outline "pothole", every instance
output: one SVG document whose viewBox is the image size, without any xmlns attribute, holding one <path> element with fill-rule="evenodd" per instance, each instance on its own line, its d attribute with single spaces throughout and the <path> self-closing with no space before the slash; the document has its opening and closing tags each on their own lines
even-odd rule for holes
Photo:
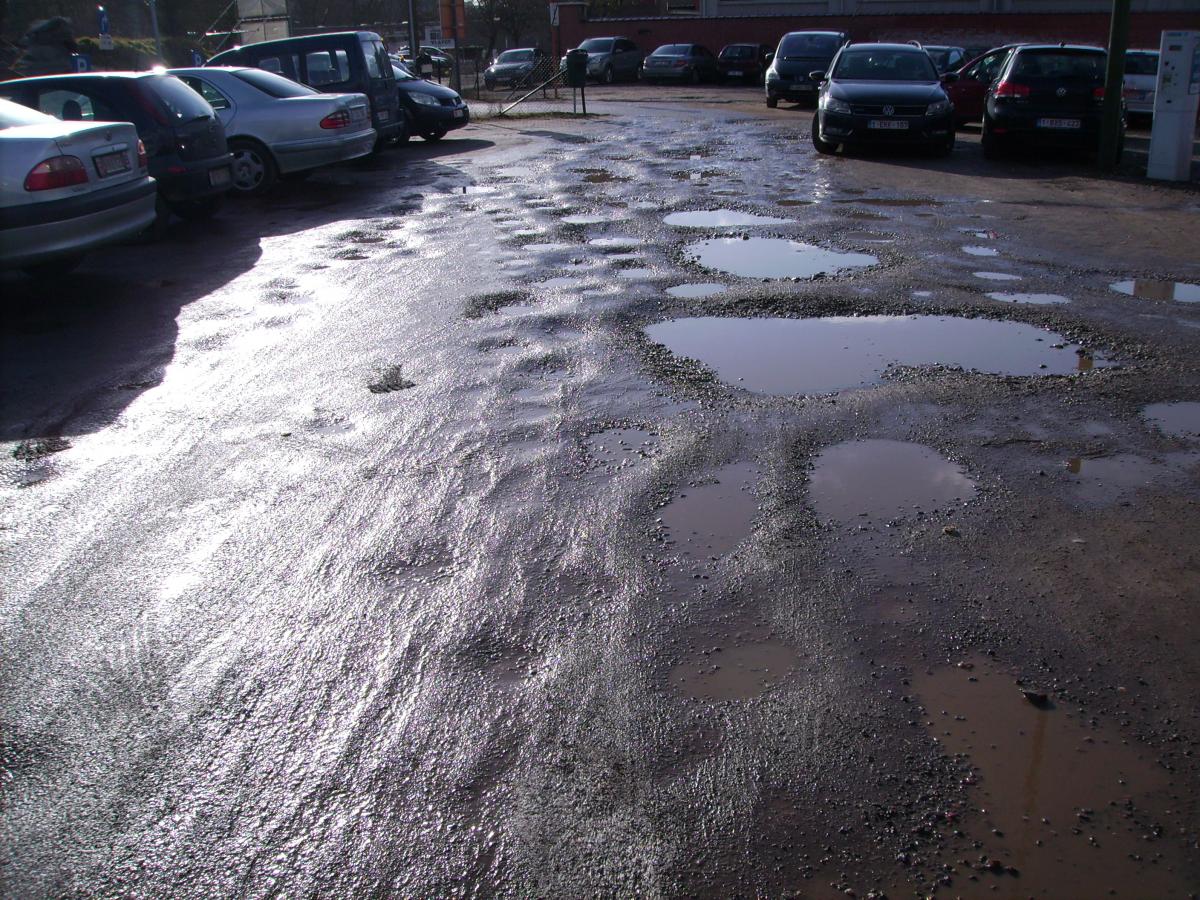
<svg viewBox="0 0 1200 900">
<path fill-rule="evenodd" d="M 1200 460 L 1200 453 L 1166 453 L 1159 461 L 1131 454 L 1120 454 L 1102 457 L 1073 457 L 1066 460 L 1064 466 L 1079 499 L 1092 503 L 1110 502 L 1140 489 L 1154 486 L 1170 475 L 1177 475 L 1186 467 Z"/>
<path fill-rule="evenodd" d="M 928 198 L 877 198 L 855 197 L 850 199 L 838 198 L 832 202 L 840 204 L 861 204 L 882 207 L 941 207 L 943 202 Z"/>
<path fill-rule="evenodd" d="M 759 696 L 787 678 L 797 666 L 799 658 L 794 650 L 782 644 L 769 642 L 728 645 L 715 645 L 700 651 L 691 658 L 675 666 L 668 676 L 670 685 L 679 692 L 698 699 L 718 701 L 743 700 Z"/>
<path fill-rule="evenodd" d="M 717 228 L 746 226 L 791 224 L 789 219 L 741 212 L 729 209 L 680 212 L 669 214 L 664 219 L 665 224 L 676 227 L 697 228 Z"/>
<path fill-rule="evenodd" d="M 592 214 L 573 214 L 564 216 L 560 219 L 565 224 L 582 226 L 587 225 L 601 224 L 609 221 L 608 217 Z"/>
<path fill-rule="evenodd" d="M 673 297 L 695 299 L 711 296 L 723 292 L 728 289 L 725 285 L 717 283 L 699 283 L 695 284 L 684 284 L 671 287 L 666 289 L 666 293 Z"/>
<path fill-rule="evenodd" d="M 1070 302 L 1066 296 L 1050 293 L 993 292 L 985 294 L 992 300 L 1022 304 L 1039 305 L 1050 305 L 1061 304 Z"/>
<path fill-rule="evenodd" d="M 1150 279 L 1137 279 L 1112 283 L 1109 288 L 1117 292 L 1142 299 L 1191 303 L 1200 302 L 1200 285 L 1181 282 L 1175 282 Z"/>
<path fill-rule="evenodd" d="M 976 772 L 965 780 L 970 789 L 969 808 L 949 811 L 978 848 L 969 864 L 979 885 L 968 888 L 966 896 L 1030 896 L 1068 892 L 1075 897 L 1149 897 L 1186 896 L 1190 888 L 1175 855 L 1175 841 L 1163 840 L 1161 800 L 1169 784 L 1167 773 L 1114 731 L 1072 713 L 1041 685 L 1020 683 L 986 659 L 976 659 L 914 677 L 914 687 L 926 709 L 926 725 L 948 754 L 964 756 Z"/>
<path fill-rule="evenodd" d="M 1020 280 L 1022 276 L 1010 273 L 987 271 L 981 271 L 972 273 L 976 277 L 985 280 L 1006 282 Z"/>
<path fill-rule="evenodd" d="M 969 255 L 979 257 L 995 257 L 999 255 L 999 251 L 994 248 L 983 246 L 971 245 L 961 247 L 963 252 Z"/>
<path fill-rule="evenodd" d="M 877 257 L 868 254 L 836 251 L 787 239 L 773 238 L 717 238 L 690 244 L 684 252 L 701 266 L 736 276 L 773 279 L 784 278 L 810 278 L 817 275 L 835 275 L 845 270 L 875 265 L 878 261 Z"/>
<path fill-rule="evenodd" d="M 1188 401 L 1149 404 L 1143 410 L 1143 416 L 1164 433 L 1175 437 L 1188 438 L 1200 437 L 1200 402 Z"/>
<path fill-rule="evenodd" d="M 845 442 L 828 447 L 819 454 L 809 480 L 809 494 L 814 507 L 820 516 L 837 520 L 844 525 L 872 521 L 890 520 L 963 503 L 974 496 L 974 482 L 962 468 L 923 444 L 877 439 Z"/>
<path fill-rule="evenodd" d="M 698 559 L 723 556 L 733 550 L 749 533 L 758 509 L 753 489 L 760 477 L 756 467 L 747 463 L 735 463 L 717 469 L 709 479 L 681 490 L 679 497 L 661 510 L 659 525 L 666 543 L 677 551 Z"/>
<path fill-rule="evenodd" d="M 1106 363 L 1057 334 L 1027 324 L 976 318 L 921 316 L 864 316 L 796 319 L 701 317 L 672 320 L 648 326 L 646 335 L 678 355 L 694 358 L 716 371 L 719 378 L 754 392 L 781 395 L 824 393 L 878 384 L 889 365 L 921 366 L 942 365 L 1001 375 L 1063 375 Z"/>
</svg>

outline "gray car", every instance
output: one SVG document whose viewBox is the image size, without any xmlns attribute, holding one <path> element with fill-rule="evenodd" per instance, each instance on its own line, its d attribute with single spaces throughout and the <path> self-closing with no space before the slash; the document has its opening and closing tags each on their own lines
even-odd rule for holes
<svg viewBox="0 0 1200 900">
<path fill-rule="evenodd" d="M 0 98 L 0 267 L 25 269 L 35 275 L 67 272 L 90 250 L 129 237 L 149 227 L 155 220 L 156 184 L 147 171 L 147 158 L 135 128 L 131 123 L 64 121 Z"/>
<path fill-rule="evenodd" d="M 645 54 L 631 40 L 621 37 L 598 37 L 585 39 L 577 49 L 588 52 L 587 65 L 588 77 L 604 83 L 610 83 L 619 79 L 636 80 Z M 567 63 L 565 54 L 560 60 L 560 67 L 564 69 Z"/>
<path fill-rule="evenodd" d="M 196 91 L 215 109 L 225 129 L 233 157 L 234 191 L 245 194 L 259 193 L 271 187 L 280 176 L 310 171 L 315 168 L 368 155 L 377 141 L 365 95 L 323 93 L 270 72 L 250 67 L 206 67 L 169 70 Z"/>
</svg>

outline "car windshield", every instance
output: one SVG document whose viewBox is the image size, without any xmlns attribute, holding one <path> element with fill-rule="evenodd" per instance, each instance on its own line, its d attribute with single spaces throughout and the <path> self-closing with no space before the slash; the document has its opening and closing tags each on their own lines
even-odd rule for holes
<svg viewBox="0 0 1200 900">
<path fill-rule="evenodd" d="M 721 52 L 720 57 L 728 59 L 743 59 L 750 58 L 754 55 L 754 51 L 752 47 L 744 45 L 726 46 Z"/>
<path fill-rule="evenodd" d="M 839 40 L 836 35 L 815 33 L 796 33 L 783 36 L 779 46 L 778 55 L 785 59 L 820 57 L 828 58 L 833 56 L 839 45 Z"/>
<path fill-rule="evenodd" d="M 613 47 L 613 39 L 594 38 L 586 40 L 579 45 L 579 49 L 592 53 L 608 53 L 612 51 Z"/>
<path fill-rule="evenodd" d="M 1059 49 L 1027 50 L 1019 53 L 1013 72 L 1015 78 L 1032 79 L 1071 80 L 1099 82 L 1105 78 L 1106 53 L 1094 51 L 1074 51 Z"/>
<path fill-rule="evenodd" d="M 173 119 L 184 122 L 213 116 L 212 107 L 195 91 L 173 76 L 150 76 L 140 79 L 143 87 L 157 97 Z"/>
<path fill-rule="evenodd" d="M 56 121 L 54 118 L 11 101 L 0 99 L 0 129 L 30 125 L 36 125 Z"/>
<path fill-rule="evenodd" d="M 938 81 L 932 61 L 926 52 L 892 49 L 846 50 L 840 57 L 832 76 L 836 80 L 907 81 Z"/>
<path fill-rule="evenodd" d="M 1158 75 L 1159 54 L 1155 53 L 1141 53 L 1131 52 L 1126 55 L 1125 68 L 1125 75 Z"/>
<path fill-rule="evenodd" d="M 279 98 L 287 98 L 308 96 L 320 93 L 314 89 L 298 83 L 279 75 L 261 69 L 250 68 L 235 71 L 233 76 L 241 81 L 272 97 Z"/>
<path fill-rule="evenodd" d="M 527 49 L 525 50 L 510 50 L 502 52 L 496 59 L 497 64 L 524 62 L 531 61 L 534 57 L 534 51 Z"/>
<path fill-rule="evenodd" d="M 680 57 L 689 56 L 691 45 L 683 44 L 672 44 L 670 45 L 663 45 L 656 49 L 652 55 L 657 56 L 676 56 Z"/>
<path fill-rule="evenodd" d="M 419 80 L 404 67 L 393 62 L 392 65 L 392 69 L 394 74 L 395 80 L 399 82 L 413 80 Z"/>
</svg>

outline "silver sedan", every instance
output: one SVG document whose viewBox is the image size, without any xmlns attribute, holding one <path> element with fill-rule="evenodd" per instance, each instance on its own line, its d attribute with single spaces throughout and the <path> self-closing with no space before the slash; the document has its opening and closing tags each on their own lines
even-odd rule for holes
<svg viewBox="0 0 1200 900">
<path fill-rule="evenodd" d="M 215 109 L 224 126 L 234 158 L 234 191 L 247 194 L 259 193 L 271 187 L 281 175 L 288 175 L 368 155 L 376 144 L 376 132 L 371 126 L 367 97 L 361 94 L 326 94 L 262 69 L 243 67 L 176 68 L 169 71 L 194 89 Z"/>
</svg>

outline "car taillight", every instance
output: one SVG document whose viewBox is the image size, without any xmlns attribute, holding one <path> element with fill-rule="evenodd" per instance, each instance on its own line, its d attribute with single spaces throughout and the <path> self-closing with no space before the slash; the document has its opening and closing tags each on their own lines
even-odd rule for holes
<svg viewBox="0 0 1200 900">
<path fill-rule="evenodd" d="M 78 157 L 62 155 L 47 159 L 35 166 L 27 175 L 24 186 L 27 191 L 39 191 L 65 187 L 89 182 L 85 167 Z"/>
<path fill-rule="evenodd" d="M 320 122 L 320 127 L 324 129 L 337 129 L 347 127 L 351 124 L 350 115 L 346 110 L 340 110 L 324 117 Z"/>
<path fill-rule="evenodd" d="M 1104 86 L 1099 86 L 1093 89 L 1093 98 L 1098 101 L 1103 101 L 1105 94 L 1105 90 Z"/>
<path fill-rule="evenodd" d="M 137 143 L 137 163 L 139 168 L 147 168 L 148 164 L 148 156 L 143 142 L 139 139 Z"/>
<path fill-rule="evenodd" d="M 687 64 L 685 60 L 676 60 L 673 64 L 674 67 L 682 67 Z"/>
<path fill-rule="evenodd" d="M 1006 81 L 1001 81 L 997 86 L 994 95 L 997 99 L 1006 98 L 1014 99 L 1021 98 L 1028 98 L 1031 93 L 1031 88 L 1027 85 Z"/>
</svg>

